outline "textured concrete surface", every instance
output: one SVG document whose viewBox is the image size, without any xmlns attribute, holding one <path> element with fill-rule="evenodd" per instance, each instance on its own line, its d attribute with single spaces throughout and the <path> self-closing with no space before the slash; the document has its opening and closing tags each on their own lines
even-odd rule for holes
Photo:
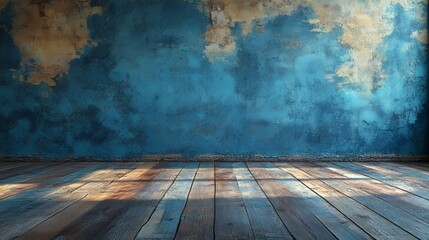
<svg viewBox="0 0 429 240">
<path fill-rule="evenodd" d="M 357 1 L 342 0 L 328 1 L 294 1 L 184 0 L 130 1 L 0 0 L 0 154 L 10 156 L 40 156 L 44 157 L 91 156 L 104 159 L 139 156 L 149 154 L 178 154 L 185 157 L 203 154 L 282 156 L 352 156 L 371 154 L 426 155 L 427 132 L 427 2 L 415 0 Z"/>
</svg>

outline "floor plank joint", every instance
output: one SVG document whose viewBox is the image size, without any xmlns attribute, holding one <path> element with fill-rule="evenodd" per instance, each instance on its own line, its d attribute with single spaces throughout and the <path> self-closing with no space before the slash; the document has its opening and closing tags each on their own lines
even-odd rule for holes
<svg viewBox="0 0 429 240">
<path fill-rule="evenodd" d="M 67 163 L 8 163 L 0 166 L 0 239 L 245 239 L 429 239 L 429 163 L 351 162 L 207 162 L 138 162 L 108 163 L 71 162 Z"/>
</svg>

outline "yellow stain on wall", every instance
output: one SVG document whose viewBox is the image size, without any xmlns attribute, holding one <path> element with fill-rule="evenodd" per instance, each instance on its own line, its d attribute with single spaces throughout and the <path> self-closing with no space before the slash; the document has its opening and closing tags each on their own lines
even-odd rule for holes
<svg viewBox="0 0 429 240">
<path fill-rule="evenodd" d="M 46 3 L 42 0 L 17 0 L 13 1 L 14 15 L 12 26 L 12 36 L 16 45 L 19 49 L 21 56 L 21 71 L 15 71 L 15 75 L 20 81 L 33 84 L 39 84 L 44 82 L 50 86 L 56 86 L 55 78 L 64 76 L 69 71 L 69 62 L 79 57 L 81 52 L 91 41 L 87 24 L 87 17 L 101 12 L 101 8 L 91 7 L 89 0 L 84 1 L 59 0 L 51 1 Z M 28 76 L 25 76 L 24 72 L 28 72 Z"/>
<path fill-rule="evenodd" d="M 389 8 L 399 3 L 405 10 L 413 12 L 416 19 L 426 24 L 427 14 L 424 10 L 424 4 L 427 4 L 427 0 L 390 0 L 370 1 L 342 0 L 194 0 L 195 5 L 212 19 L 212 24 L 208 28 L 205 36 L 207 43 L 204 54 L 211 61 L 224 59 L 226 55 L 234 52 L 236 45 L 233 37 L 228 29 L 234 27 L 238 23 L 242 23 L 242 36 L 250 34 L 255 24 L 259 24 L 265 19 L 285 15 L 291 15 L 300 7 L 306 7 L 313 10 L 316 17 L 307 22 L 314 26 L 312 32 L 328 33 L 337 27 L 342 28 L 344 34 L 337 40 L 342 44 L 348 47 L 351 60 L 343 63 L 334 74 L 344 79 L 338 86 L 352 85 L 359 88 L 365 93 L 370 93 L 375 89 L 382 85 L 385 75 L 382 71 L 383 57 L 379 50 L 383 47 L 384 38 L 393 32 L 393 27 L 394 12 Z M 423 43 L 427 42 L 427 30 L 416 30 L 413 36 Z M 218 40 L 213 41 L 212 35 L 216 36 Z"/>
</svg>

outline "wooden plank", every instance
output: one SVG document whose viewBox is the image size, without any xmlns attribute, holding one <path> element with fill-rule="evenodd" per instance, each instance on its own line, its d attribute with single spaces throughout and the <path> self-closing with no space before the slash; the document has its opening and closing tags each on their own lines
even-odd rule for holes
<svg viewBox="0 0 429 240">
<path fill-rule="evenodd" d="M 283 224 L 270 202 L 264 193 L 260 188 L 258 184 L 249 171 L 245 163 L 239 162 L 233 163 L 234 174 L 235 174 L 240 192 L 245 205 L 255 238 L 260 239 L 293 239 L 291 235 Z"/>
<path fill-rule="evenodd" d="M 425 173 L 429 174 L 429 162 L 423 162 L 418 161 L 414 162 L 405 162 L 397 163 L 402 165 L 409 166 L 411 168 L 416 169 Z"/>
<path fill-rule="evenodd" d="M 66 187 L 72 182 L 74 183 L 84 176 L 89 174 L 93 171 L 105 166 L 104 164 L 93 164 L 91 165 L 79 163 L 74 166 L 69 170 L 73 169 L 74 172 L 54 180 L 48 184 L 45 184 L 18 194 L 8 197 L 0 201 L 0 222 L 6 222 L 6 220 L 15 217 L 15 218 L 23 213 L 47 203 L 52 200 L 52 195 L 56 193 L 56 196 L 66 193 L 65 190 L 71 191 L 69 190 L 71 189 Z M 84 183 L 81 183 L 82 186 Z"/>
<path fill-rule="evenodd" d="M 323 182 L 318 178 L 312 176 L 299 168 L 287 163 L 283 165 L 288 167 L 284 169 L 323 198 L 366 232 L 376 239 L 417 239 L 411 235 L 392 223 L 361 204 L 336 190 Z"/>
<path fill-rule="evenodd" d="M 28 178 L 26 177 L 24 179 L 16 180 L 16 182 L 12 182 L 9 184 L 0 184 L 0 200 L 14 195 L 22 193 L 29 190 L 33 188 L 42 188 L 47 185 L 54 181 L 58 178 L 62 177 L 62 176 L 70 174 L 76 171 L 80 166 L 84 167 L 88 164 L 63 163 L 65 164 L 56 165 L 47 169 L 46 171 L 43 171 L 36 175 L 31 174 Z M 13 179 L 7 179 L 3 181 L 10 181 Z M 27 176 L 23 175 L 22 176 Z"/>
<path fill-rule="evenodd" d="M 386 165 L 387 164 L 380 163 L 376 164 L 368 163 L 355 163 L 357 164 L 383 174 L 389 177 L 390 178 L 401 180 L 403 182 L 413 186 L 418 186 L 422 188 L 429 189 L 429 180 L 422 179 L 408 174 L 404 174 L 398 171 L 398 167 L 396 170 L 389 169 Z M 428 178 L 429 179 L 429 175 Z"/>
<path fill-rule="evenodd" d="M 391 175 L 387 174 L 388 170 L 376 169 L 376 167 L 371 168 L 360 164 L 355 164 L 354 166 L 356 170 L 365 175 L 383 182 L 387 184 L 404 190 L 426 199 L 429 200 L 429 189 L 423 181 L 416 180 L 418 181 L 414 183 L 412 177 L 403 178 L 397 177 L 392 177 Z M 356 165 L 359 166 L 360 167 L 356 167 Z"/>
<path fill-rule="evenodd" d="M 181 215 L 186 203 L 198 167 L 198 163 L 192 163 L 186 166 L 181 172 L 171 187 L 170 187 L 165 195 L 154 211 L 149 220 L 140 230 L 135 239 L 174 239 L 180 221 Z"/>
<path fill-rule="evenodd" d="M 107 222 L 96 231 L 97 233 L 98 239 L 133 239 L 138 233 L 141 228 L 148 220 L 161 200 L 181 171 L 183 166 L 187 167 L 190 163 L 182 163 L 179 162 L 175 163 L 161 163 L 163 172 L 154 178 L 144 182 L 145 186 L 140 191 L 136 192 L 132 199 L 133 201 L 127 203 L 126 211 L 121 214 L 117 217 L 112 219 L 107 219 Z"/>
<path fill-rule="evenodd" d="M 4 173 L 16 168 L 25 168 L 25 166 L 30 166 L 31 164 L 27 162 L 21 162 L 23 163 L 15 162 L 6 162 L 8 163 L 1 164 L 0 167 L 0 174 Z"/>
<path fill-rule="evenodd" d="M 126 213 L 131 207 L 140 202 L 137 197 L 138 192 L 145 188 L 156 178 L 160 181 L 167 180 L 163 183 L 171 186 L 171 180 L 164 179 L 172 175 L 173 180 L 181 169 L 176 169 L 170 172 L 168 170 L 169 163 L 160 163 L 149 169 L 144 167 L 136 169 L 108 185 L 105 189 L 98 194 L 90 194 L 82 201 L 87 201 L 96 202 L 95 206 L 66 226 L 54 236 L 55 238 L 66 239 L 101 239 L 105 237 L 107 232 L 110 228 L 117 227 L 114 223 Z M 132 219 L 127 219 L 125 223 L 131 226 Z M 130 237 L 117 236 L 120 239 L 130 239 Z M 133 232 L 133 237 L 136 235 Z M 141 204 L 145 204 L 143 201 Z"/>
<path fill-rule="evenodd" d="M 233 172 L 233 167 L 232 163 L 226 162 L 221 163 L 216 163 L 215 174 L 216 183 L 215 204 L 215 239 L 246 239 L 253 238 L 253 232 L 248 217 L 244 203 L 241 197 L 237 182 Z"/>
<path fill-rule="evenodd" d="M 366 176 L 352 171 L 353 170 L 331 163 L 318 163 L 327 169 L 328 169 L 343 175 L 351 180 L 355 180 L 356 182 L 355 186 L 385 201 L 394 205 L 423 220 L 424 221 L 429 223 L 429 201 L 425 199 L 402 190 Z"/>
<path fill-rule="evenodd" d="M 63 165 L 58 163 L 54 164 L 50 163 L 49 164 L 45 163 L 46 164 L 38 164 L 33 167 L 25 166 L 25 169 L 17 168 L 10 171 L 1 175 L 5 176 L 6 173 L 8 178 L 3 178 L 0 182 L 0 200 L 7 197 L 27 190 L 35 187 L 39 186 L 39 182 L 36 180 L 42 176 L 47 175 L 55 171 L 51 171 L 56 167 L 60 167 Z M 37 179 L 33 181 L 32 179 L 35 179 Z M 8 175 L 11 174 L 11 176 Z"/>
<path fill-rule="evenodd" d="M 290 233 L 296 238 L 311 239 L 335 239 L 335 237 L 323 224 L 318 218 L 314 216 L 310 209 L 307 205 L 304 200 L 290 191 L 277 180 L 278 177 L 273 176 L 270 171 L 266 170 L 264 166 L 260 163 L 252 162 L 248 162 L 247 164 L 251 172 L 258 183 L 267 196 Z M 281 170 L 274 166 L 276 168 L 280 171 Z"/>
<path fill-rule="evenodd" d="M 211 162 L 201 162 L 190 192 L 177 232 L 176 239 L 200 240 L 201 239 L 214 239 L 214 232 L 213 228 L 214 224 L 214 209 L 215 211 L 214 202 L 215 187 L 214 168 L 214 164 Z"/>
<path fill-rule="evenodd" d="M 429 170 L 427 171 L 421 171 L 417 169 L 411 167 L 407 167 L 411 164 L 404 165 L 406 164 L 395 164 L 386 162 L 382 164 L 382 167 L 398 172 L 399 172 L 406 175 L 411 176 L 422 179 L 426 181 L 429 181 Z"/>
<path fill-rule="evenodd" d="M 270 171 L 275 178 L 293 193 L 305 202 L 315 216 L 339 239 L 373 239 L 369 235 L 351 221 L 340 212 L 321 197 L 314 192 L 290 174 L 288 172 L 288 166 L 281 163 L 273 163 L 278 167 L 284 171 L 280 174 L 278 174 L 278 170 L 272 166 L 272 163 L 265 163 L 261 166 Z"/>
<path fill-rule="evenodd" d="M 417 172 L 424 175 L 429 176 L 429 170 L 428 170 L 425 168 L 420 167 L 419 165 L 413 162 L 386 162 L 386 164 L 388 164 L 392 166 L 393 167 L 395 167 L 403 169 L 407 169 L 412 171 Z"/>
<path fill-rule="evenodd" d="M 390 177 L 387 175 L 377 171 L 372 170 L 363 166 L 354 163 L 342 162 L 335 162 L 336 165 L 345 167 L 353 171 L 380 181 L 400 189 L 404 190 L 413 194 L 429 200 L 429 189 L 416 185 L 414 185 L 404 181 Z"/>
<path fill-rule="evenodd" d="M 46 171 L 50 167 L 57 166 L 55 165 L 59 165 L 62 163 L 55 163 L 49 162 L 51 163 L 37 163 L 20 165 L 20 166 L 0 172 L 0 184 L 17 182 L 18 181 L 24 181 L 21 179 L 25 179 L 41 172 Z"/>
<path fill-rule="evenodd" d="M 50 168 L 61 166 L 67 163 L 63 163 L 57 162 L 59 163 L 48 162 L 50 163 L 41 163 L 29 164 L 27 163 L 13 164 L 8 167 L 2 171 L 1 170 L 0 177 L 0 183 L 9 183 L 13 182 L 22 181 L 28 179 L 29 177 L 38 176 L 38 173 L 43 172 L 45 172 Z"/>
<path fill-rule="evenodd" d="M 111 169 L 102 170 L 95 174 L 95 177 L 87 177 L 91 181 L 68 194 L 61 195 L 56 201 L 52 201 L 55 207 L 64 207 L 60 205 L 65 202 L 67 205 L 64 209 L 51 216 L 25 233 L 17 237 L 17 239 L 50 239 L 72 222 L 88 212 L 99 203 L 99 199 L 105 196 L 102 191 L 106 189 L 113 181 L 122 177 L 134 169 L 135 163 L 123 163 L 119 164 L 113 164 L 116 166 Z M 72 183 L 69 187 L 74 188 L 77 183 Z M 50 206 L 45 207 L 50 209 Z"/>
<path fill-rule="evenodd" d="M 363 184 L 364 184 L 365 180 L 355 180 L 352 178 L 348 178 L 334 171 L 316 164 L 314 163 L 295 163 L 294 165 L 299 167 L 306 172 L 317 178 L 324 179 L 323 182 L 340 192 L 355 200 L 403 229 L 414 236 L 421 239 L 429 235 L 429 224 L 398 207 L 387 202 L 380 198 L 378 198 L 376 194 L 369 193 L 358 187 Z M 338 180 L 342 178 L 346 179 Z"/>
<path fill-rule="evenodd" d="M 109 184 L 113 180 L 123 174 L 130 170 L 125 169 L 122 164 L 115 164 L 109 163 L 109 169 L 103 169 L 107 164 L 96 163 L 94 167 L 85 168 L 75 173 L 74 176 L 79 177 L 78 181 L 72 180 L 75 178 L 70 174 L 71 179 L 68 182 L 67 178 L 58 180 L 58 182 L 62 182 L 65 184 L 52 189 L 52 191 L 47 192 L 40 201 L 44 204 L 35 204 L 33 203 L 29 206 L 23 206 L 24 210 L 18 209 L 18 213 L 12 212 L 16 217 L 10 217 L 12 220 L 2 222 L 0 229 L 0 236 L 2 236 L 6 239 L 15 237 L 29 230 L 67 207 L 80 200 L 90 192 L 98 191 Z M 80 165 L 80 163 L 75 164 Z"/>
</svg>

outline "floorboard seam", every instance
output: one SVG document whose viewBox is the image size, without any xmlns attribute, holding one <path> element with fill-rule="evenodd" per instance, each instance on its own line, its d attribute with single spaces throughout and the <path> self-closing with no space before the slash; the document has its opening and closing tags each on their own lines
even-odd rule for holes
<svg viewBox="0 0 429 240">
<path fill-rule="evenodd" d="M 234 175 L 235 183 L 237 186 L 238 191 L 239 189 L 240 197 L 241 201 L 244 207 L 244 211 L 246 212 L 246 215 L 249 222 L 250 227 L 252 231 L 253 238 L 255 239 L 256 237 L 254 229 L 250 220 L 250 218 L 245 201 L 244 201 L 240 187 L 238 183 L 238 180 L 235 173 L 234 168 L 234 163 L 232 163 L 232 171 Z M 246 167 L 247 169 L 247 166 Z"/>
<path fill-rule="evenodd" d="M 375 211 L 358 201 L 352 198 L 326 183 L 324 180 L 319 180 L 331 188 L 340 193 L 346 197 L 349 198 L 359 204 L 363 206 L 370 211 L 382 218 L 391 223 L 402 230 L 408 233 L 414 237 L 418 239 L 419 239 L 417 236 L 413 235 L 413 233 L 405 229 L 388 219 L 382 215 Z M 310 175 L 314 177 L 316 177 L 315 176 L 305 171 L 300 167 L 294 165 L 295 167 L 300 169 Z M 350 220 L 352 221 L 351 218 Z M 355 224 L 357 225 L 356 222 Z M 369 232 L 368 234 L 370 235 Z M 318 166 L 320 166 L 319 164 Z"/>
<path fill-rule="evenodd" d="M 214 181 L 213 179 L 214 186 L 214 190 L 213 199 L 214 203 L 213 214 L 213 239 L 216 239 L 216 205 L 216 200 L 217 186 L 216 181 L 217 183 L 216 171 L 217 165 L 216 167 L 216 162 L 213 161 L 213 175 Z"/>
<path fill-rule="evenodd" d="M 355 170 L 352 171 L 372 179 L 373 180 L 377 181 L 394 188 L 398 189 L 402 191 L 404 191 L 412 195 L 426 200 L 429 201 L 429 197 L 427 198 L 423 197 L 419 195 L 414 194 L 414 193 L 407 190 L 393 185 L 386 182 L 372 177 L 367 175 L 367 174 L 355 171 Z M 336 162 L 331 163 L 341 168 L 343 168 L 340 164 L 339 166 Z"/>
<path fill-rule="evenodd" d="M 293 174 L 292 173 L 288 173 L 291 175 L 296 179 L 302 184 L 306 186 L 309 190 L 313 192 L 326 202 L 328 204 L 338 211 L 339 213 L 354 224 L 369 236 L 370 236 L 374 239 L 375 239 L 371 234 L 364 229 L 358 224 L 346 215 L 336 207 L 315 191 L 302 181 Z M 312 176 L 313 176 L 300 168 L 296 166 L 291 164 L 293 167 L 298 168 L 308 174 Z M 337 190 L 328 185 L 329 187 L 338 192 Z M 286 171 L 281 168 L 279 168 L 283 171 Z M 277 164 L 276 166 L 278 167 Z M 340 193 L 342 194 L 341 191 Z M 348 197 L 347 195 L 346 197 Z"/>
<path fill-rule="evenodd" d="M 173 238 L 174 239 L 176 239 L 177 234 L 179 229 L 179 227 L 182 221 L 183 214 L 185 210 L 188 203 L 189 197 L 192 190 L 193 184 L 194 186 L 196 176 L 200 168 L 201 164 L 201 162 L 199 162 L 197 168 L 197 169 L 194 174 L 191 185 L 188 192 L 185 204 L 181 212 L 179 219 L 179 221 L 176 227 L 175 234 Z"/>
<path fill-rule="evenodd" d="M 150 220 L 157 208 L 159 204 L 165 196 L 169 190 L 176 180 L 183 170 L 184 166 L 184 164 L 182 164 L 180 171 L 178 173 L 171 182 L 171 183 L 167 189 L 159 200 L 156 206 L 151 213 L 147 219 L 147 221 L 143 223 L 139 230 L 137 232 L 133 239 L 136 239 L 138 235 L 141 230 Z M 141 190 L 143 190 L 142 188 Z"/>
<path fill-rule="evenodd" d="M 250 169 L 247 162 L 244 162 L 246 166 L 247 169 L 252 176 L 255 181 L 256 182 L 258 186 L 264 194 L 266 198 L 269 202 L 270 204 L 277 216 L 283 224 L 288 232 L 289 232 L 290 236 L 292 236 L 293 239 L 297 239 L 296 238 L 289 229 L 286 224 L 280 216 L 277 211 L 271 200 L 267 195 L 259 183 L 257 179 L 254 175 L 252 171 Z"/>
</svg>

